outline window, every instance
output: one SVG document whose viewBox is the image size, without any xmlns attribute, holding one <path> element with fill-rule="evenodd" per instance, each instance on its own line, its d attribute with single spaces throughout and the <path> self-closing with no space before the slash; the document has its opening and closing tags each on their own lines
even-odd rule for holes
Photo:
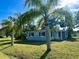
<svg viewBox="0 0 79 59">
<path fill-rule="evenodd" d="M 39 36 L 45 36 L 45 32 L 39 32 Z"/>
<path fill-rule="evenodd" d="M 30 33 L 29 36 L 34 36 L 34 33 Z"/>
<path fill-rule="evenodd" d="M 51 33 L 51 38 L 52 36 L 52 31 Z"/>
</svg>

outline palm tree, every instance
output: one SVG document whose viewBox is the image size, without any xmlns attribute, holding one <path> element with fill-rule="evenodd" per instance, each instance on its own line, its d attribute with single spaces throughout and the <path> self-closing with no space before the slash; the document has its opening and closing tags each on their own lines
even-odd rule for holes
<svg viewBox="0 0 79 59">
<path fill-rule="evenodd" d="M 25 17 L 26 19 L 23 21 L 25 22 L 27 18 L 28 19 L 28 21 L 32 19 L 32 21 L 34 17 L 40 17 L 39 21 L 40 20 L 42 19 L 43 20 L 44 18 L 44 23 L 46 32 L 47 46 L 47 50 L 51 50 L 50 43 L 51 39 L 50 35 L 51 37 L 50 33 L 50 29 L 48 25 L 49 16 L 50 16 L 53 11 L 50 9 L 53 9 L 57 4 L 58 0 L 26 0 L 25 5 L 26 7 L 28 4 L 29 8 L 31 5 L 31 9 L 23 15 L 27 16 Z M 51 11 L 51 12 L 50 13 L 50 11 Z"/>
</svg>

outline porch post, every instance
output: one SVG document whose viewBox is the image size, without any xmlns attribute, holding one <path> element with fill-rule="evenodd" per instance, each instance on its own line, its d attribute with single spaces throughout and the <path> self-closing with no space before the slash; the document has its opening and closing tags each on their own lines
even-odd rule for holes
<svg viewBox="0 0 79 59">
<path fill-rule="evenodd" d="M 62 30 L 61 32 L 61 41 L 62 39 Z"/>
<path fill-rule="evenodd" d="M 57 39 L 59 39 L 59 35 L 57 31 Z"/>
</svg>

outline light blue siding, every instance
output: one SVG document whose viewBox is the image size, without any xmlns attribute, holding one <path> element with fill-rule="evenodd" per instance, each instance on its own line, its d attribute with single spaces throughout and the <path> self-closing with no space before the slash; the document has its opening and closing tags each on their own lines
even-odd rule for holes
<svg viewBox="0 0 79 59">
<path fill-rule="evenodd" d="M 25 37 L 28 39 L 26 40 L 30 40 L 41 41 L 46 41 L 46 37 L 38 34 L 41 32 L 32 32 L 28 33 L 29 35 L 29 36 Z M 62 31 L 58 32 L 51 32 L 51 40 L 56 40 L 54 39 L 59 40 L 67 39 L 67 32 L 65 31 L 62 32 Z M 34 33 L 34 36 L 30 35 L 32 33 Z M 43 30 L 42 32 L 44 32 Z M 61 37 L 62 37 L 62 38 L 61 39 Z"/>
</svg>

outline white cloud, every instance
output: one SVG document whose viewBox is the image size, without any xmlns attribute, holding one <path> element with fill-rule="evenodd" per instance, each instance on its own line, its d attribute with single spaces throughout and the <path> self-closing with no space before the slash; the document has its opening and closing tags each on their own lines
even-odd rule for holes
<svg viewBox="0 0 79 59">
<path fill-rule="evenodd" d="M 71 11 L 79 11 L 79 7 L 78 9 L 77 7 L 79 3 L 79 0 L 60 0 L 60 6 L 57 6 L 57 8 L 62 8 L 63 7 L 71 9 Z"/>
<path fill-rule="evenodd" d="M 0 26 L 0 30 L 2 28 L 1 24 Z"/>
<path fill-rule="evenodd" d="M 78 2 L 78 0 L 59 0 L 62 2 L 60 4 L 63 6 L 67 5 L 74 4 Z"/>
</svg>

